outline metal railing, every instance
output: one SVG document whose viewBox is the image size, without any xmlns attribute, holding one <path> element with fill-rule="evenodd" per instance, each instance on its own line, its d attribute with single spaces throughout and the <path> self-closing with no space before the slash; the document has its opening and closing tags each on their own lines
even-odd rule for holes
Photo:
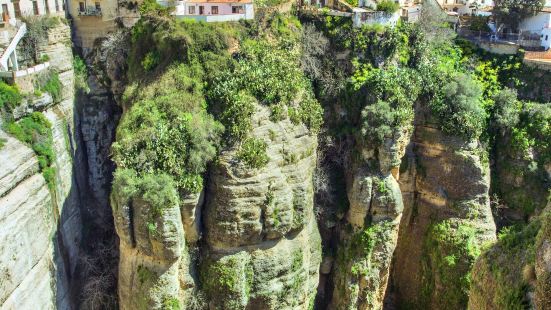
<svg viewBox="0 0 551 310">
<path fill-rule="evenodd" d="M 463 28 L 459 28 L 457 32 L 459 36 L 474 41 L 490 42 L 515 44 L 523 46 L 532 46 L 540 44 L 540 39 L 538 35 L 521 33 L 497 33 L 480 31 L 476 31 Z"/>
<path fill-rule="evenodd" d="M 79 9 L 78 15 L 81 16 L 101 16 L 102 14 L 101 8 L 89 7 L 82 10 Z"/>
<path fill-rule="evenodd" d="M 4 50 L 0 56 L 0 67 L 1 71 L 7 71 L 8 69 L 8 59 L 11 55 L 16 49 L 17 45 L 21 39 L 26 33 L 27 32 L 27 28 L 25 23 L 18 23 L 17 26 L 17 31 L 13 38 L 11 40 L 9 44 Z"/>
</svg>

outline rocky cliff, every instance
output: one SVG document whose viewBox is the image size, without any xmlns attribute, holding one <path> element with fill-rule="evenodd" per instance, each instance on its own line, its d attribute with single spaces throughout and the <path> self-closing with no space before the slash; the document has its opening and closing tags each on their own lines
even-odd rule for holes
<svg viewBox="0 0 551 310">
<path fill-rule="evenodd" d="M 7 140 L 6 145 L 0 149 L 0 175 L 1 183 L 0 198 L 2 231 L 0 235 L 2 239 L 2 279 L 0 287 L 0 303 L 3 309 L 14 309 L 49 308 L 70 309 L 72 305 L 70 284 L 78 262 L 82 225 L 79 204 L 79 189 L 75 180 L 73 159 L 75 154 L 74 135 L 74 86 L 73 59 L 69 26 L 59 21 L 56 26 L 48 30 L 47 41 L 40 49 L 40 53 L 48 55 L 50 60 L 50 69 L 58 73 L 62 86 L 61 96 L 54 98 L 48 93 L 34 100 L 31 94 L 11 116 L 16 122 L 34 112 L 43 114 L 51 126 L 52 148 L 55 158 L 52 164 L 54 175 L 46 180 L 43 176 L 41 159 L 30 146 L 2 132 L 1 136 Z"/>
<path fill-rule="evenodd" d="M 548 191 L 551 177 L 551 111 L 547 103 L 526 101 L 544 99 L 548 89 L 542 83 L 532 95 L 524 85 L 518 93 L 506 86 L 529 73 L 524 67 L 494 55 L 476 55 L 466 42 L 430 37 L 446 30 L 433 25 L 400 25 L 394 28 L 354 28 L 346 18 L 263 9 L 257 20 L 239 23 L 200 23 L 175 21 L 163 8 L 151 4 L 139 10 L 145 15 L 130 29 L 118 29 L 97 41 L 83 63 L 73 59 L 68 25 L 61 21 L 51 25 L 37 53 L 46 55 L 52 68 L 29 83 L 36 88 L 16 106 L 0 105 L 0 240 L 0 309 L 409 309 L 547 309 L 551 307 L 551 221 Z M 548 77 L 539 71 L 532 76 Z"/>
<path fill-rule="evenodd" d="M 477 142 L 447 135 L 429 125 L 417 125 L 413 137 L 409 150 L 401 169 L 400 187 L 404 196 L 404 216 L 400 226 L 400 234 L 393 269 L 393 287 L 397 304 L 407 307 L 450 308 L 457 309 L 465 307 L 468 299 L 467 292 L 469 285 L 467 275 L 474 261 L 484 245 L 495 240 L 495 226 L 490 208 L 489 193 L 489 171 L 488 162 L 484 162 Z"/>
</svg>

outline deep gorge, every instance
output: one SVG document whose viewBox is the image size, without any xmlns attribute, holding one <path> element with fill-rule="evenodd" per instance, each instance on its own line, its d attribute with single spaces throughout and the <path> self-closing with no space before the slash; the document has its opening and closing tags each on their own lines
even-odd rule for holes
<svg viewBox="0 0 551 310">
<path fill-rule="evenodd" d="M 431 309 L 551 309 L 551 105 L 551 73 L 524 65 L 519 55 L 488 54 L 457 36 L 436 17 L 428 15 L 420 24 L 401 24 L 393 28 L 376 27 L 353 28 L 349 19 L 307 12 L 266 10 L 254 20 L 231 23 L 201 23 L 173 20 L 163 8 L 151 5 L 132 28 L 120 28 L 96 42 L 89 52 L 72 46 L 70 27 L 62 21 L 52 26 L 40 51 L 48 55 L 61 84 L 60 96 L 44 90 L 0 106 L 2 117 L 0 136 L 0 231 L 5 241 L 0 242 L 0 304 L 2 309 Z M 39 147 L 50 142 L 53 156 Z"/>
</svg>

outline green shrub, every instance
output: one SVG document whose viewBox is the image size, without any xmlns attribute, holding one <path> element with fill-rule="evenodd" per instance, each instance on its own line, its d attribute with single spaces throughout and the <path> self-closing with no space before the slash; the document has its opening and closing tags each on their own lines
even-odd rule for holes
<svg viewBox="0 0 551 310">
<path fill-rule="evenodd" d="M 226 134 L 229 141 L 233 142 L 242 140 L 251 128 L 250 119 L 254 110 L 254 101 L 271 106 L 273 111 L 272 120 L 277 121 L 285 118 L 284 111 L 285 106 L 289 107 L 291 119 L 296 123 L 301 122 L 308 126 L 312 132 L 316 132 L 320 127 L 322 122 L 322 108 L 314 96 L 309 83 L 300 69 L 299 56 L 296 52 L 291 52 L 265 40 L 247 40 L 243 45 L 235 68 L 230 68 L 218 76 L 213 82 L 213 86 L 209 93 L 210 100 L 214 105 L 214 110 L 228 130 Z M 293 100 L 299 99 L 298 106 Z"/>
<path fill-rule="evenodd" d="M 202 70 L 198 65 L 190 66 L 180 64 L 172 67 L 157 80 L 146 87 L 138 88 L 129 88 L 125 96 L 126 100 L 133 102 L 131 108 L 124 115 L 117 129 L 117 140 L 113 145 L 114 160 L 120 168 L 130 168 L 141 174 L 147 173 L 152 174 L 166 173 L 173 178 L 178 188 L 190 192 L 197 192 L 203 187 L 202 174 L 205 170 L 207 162 L 212 160 L 216 154 L 223 127 L 206 112 L 201 80 Z"/>
<path fill-rule="evenodd" d="M 358 0 L 346 0 L 344 1 L 353 7 L 358 7 L 359 3 Z"/>
<path fill-rule="evenodd" d="M 49 61 L 50 59 L 49 55 L 45 54 L 41 55 L 41 56 L 39 60 L 39 63 L 44 63 Z"/>
<path fill-rule="evenodd" d="M 139 6 L 139 11 L 142 16 L 145 15 L 166 15 L 169 13 L 169 9 L 160 5 L 157 1 L 153 0 L 144 0 Z"/>
<path fill-rule="evenodd" d="M 83 59 L 78 56 L 74 56 L 73 63 L 74 72 L 75 80 L 75 88 L 82 91 L 86 93 L 89 93 L 90 89 L 87 82 L 88 76 L 87 68 L 86 64 Z"/>
<path fill-rule="evenodd" d="M 471 16 L 470 19 L 470 23 L 469 28 L 470 30 L 475 31 L 490 32 L 491 30 L 488 25 L 488 23 L 489 17 L 485 16 Z"/>
<path fill-rule="evenodd" d="M 247 166 L 251 168 L 259 168 L 264 167 L 268 163 L 269 159 L 266 153 L 267 143 L 261 139 L 253 138 L 247 138 L 242 144 L 237 154 L 237 158 Z"/>
<path fill-rule="evenodd" d="M 41 112 L 33 112 L 32 114 L 23 118 L 17 122 L 11 122 L 6 125 L 6 132 L 12 135 L 19 140 L 31 146 L 38 158 L 39 166 L 50 188 L 53 189 L 55 182 L 55 172 L 53 169 L 52 165 L 55 159 L 55 155 L 53 149 L 53 141 L 51 129 L 51 124 Z"/>
<path fill-rule="evenodd" d="M 391 14 L 397 11 L 400 7 L 399 3 L 394 2 L 396 1 L 390 0 L 383 0 L 379 2 L 378 1 L 376 9 L 377 11 L 381 11 L 386 13 Z"/>
<path fill-rule="evenodd" d="M 432 100 L 429 104 L 434 113 L 439 117 L 441 127 L 446 133 L 461 136 L 467 139 L 474 139 L 478 138 L 485 128 L 486 112 L 482 107 L 482 90 L 479 84 L 467 74 L 455 74 L 450 81 L 446 83 L 442 89 L 442 98 L 439 100 Z"/>
<path fill-rule="evenodd" d="M 35 83 L 35 91 L 43 92 L 47 92 L 51 95 L 54 102 L 60 102 L 62 98 L 62 90 L 63 86 L 59 78 L 59 74 L 56 72 L 49 72 L 39 76 L 39 79 Z"/>
<path fill-rule="evenodd" d="M 423 281 L 426 288 L 423 293 L 429 295 L 424 297 L 433 299 L 433 304 L 442 309 L 453 309 L 466 308 L 468 300 L 468 294 L 471 283 L 471 278 L 470 271 L 476 259 L 481 253 L 481 241 L 477 239 L 478 232 L 476 228 L 464 223 L 446 220 L 430 226 L 426 243 L 427 261 L 424 262 L 427 274 Z M 438 288 L 437 292 L 434 288 Z"/>
<path fill-rule="evenodd" d="M 158 52 L 154 51 L 147 53 L 141 63 L 144 70 L 146 71 L 150 71 L 156 67 L 158 65 L 160 56 L 159 56 Z"/>
<path fill-rule="evenodd" d="M 494 108 L 493 119 L 497 127 L 502 130 L 505 131 L 511 130 L 512 128 L 516 127 L 519 121 L 519 117 L 522 106 L 521 102 L 517 98 L 517 92 L 511 89 L 507 88 L 502 90 L 495 95 L 493 99 L 495 103 Z"/>
<path fill-rule="evenodd" d="M 0 148 L 1 150 L 7 141 L 6 139 L 2 138 L 0 138 Z"/>
<path fill-rule="evenodd" d="M 11 86 L 2 81 L 0 81 L 0 109 L 4 107 L 5 106 L 11 108 L 13 108 L 19 105 L 22 99 L 22 97 L 16 85 Z"/>
</svg>

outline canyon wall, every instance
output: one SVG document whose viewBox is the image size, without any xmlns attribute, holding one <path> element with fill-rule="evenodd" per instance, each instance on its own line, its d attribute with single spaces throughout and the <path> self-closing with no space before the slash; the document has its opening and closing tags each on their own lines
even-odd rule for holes
<svg viewBox="0 0 551 310">
<path fill-rule="evenodd" d="M 469 285 L 467 278 L 470 269 L 484 244 L 494 242 L 496 230 L 490 207 L 489 194 L 489 171 L 488 162 L 483 161 L 477 141 L 466 141 L 462 138 L 447 135 L 429 124 L 418 124 L 415 129 L 412 141 L 401 168 L 400 186 L 404 197 L 404 216 L 400 225 L 400 231 L 393 269 L 392 282 L 396 303 L 403 307 L 425 307 L 439 309 L 447 308 L 456 309 L 465 307 L 468 299 L 467 292 Z"/>
<path fill-rule="evenodd" d="M 253 120 L 256 125 L 250 136 L 270 142 L 267 151 L 269 161 L 264 168 L 250 168 L 236 162 L 237 148 L 224 151 L 211 171 L 203 194 L 181 201 L 177 198 L 166 201 L 157 207 L 148 192 L 139 191 L 140 185 L 136 183 L 136 190 L 129 198 L 117 191 L 112 197 L 116 228 L 120 237 L 119 290 L 120 305 L 122 309 L 162 309 L 163 305 L 177 303 L 193 308 L 197 306 L 197 288 L 200 279 L 207 304 L 216 309 L 238 309 L 251 307 L 255 309 L 309 309 L 313 304 L 316 292 L 321 254 L 320 239 L 313 213 L 313 188 L 312 177 L 315 166 L 317 140 L 304 125 L 293 125 L 290 120 L 272 122 L 269 108 L 257 105 Z M 151 207 L 163 208 L 162 216 L 156 219 L 156 232 L 147 229 Z M 196 244 L 199 235 L 205 239 L 204 243 Z M 199 271 L 194 265 L 199 261 Z M 189 253 L 200 256 L 191 258 Z M 178 197 L 175 192 L 170 197 Z"/>
<path fill-rule="evenodd" d="M 35 99 L 25 99 L 21 106 L 13 112 L 12 117 L 17 120 L 33 112 L 41 112 L 51 124 L 55 159 L 52 166 L 55 172 L 53 184 L 48 184 L 40 171 L 38 157 L 29 146 L 0 131 L 0 135 L 8 141 L 0 150 L 0 221 L 2 228 L 0 233 L 1 243 L 0 265 L 3 269 L 0 284 L 0 304 L 2 309 L 72 309 L 72 301 L 70 284 L 78 262 L 82 225 L 79 205 L 80 201 L 79 191 L 74 174 L 74 156 L 75 152 L 74 137 L 74 85 L 73 59 L 69 26 L 61 21 L 48 31 L 47 43 L 41 47 L 40 52 L 49 56 L 51 69 L 56 71 L 63 86 L 60 99 L 56 102 L 47 92 Z"/>
</svg>

